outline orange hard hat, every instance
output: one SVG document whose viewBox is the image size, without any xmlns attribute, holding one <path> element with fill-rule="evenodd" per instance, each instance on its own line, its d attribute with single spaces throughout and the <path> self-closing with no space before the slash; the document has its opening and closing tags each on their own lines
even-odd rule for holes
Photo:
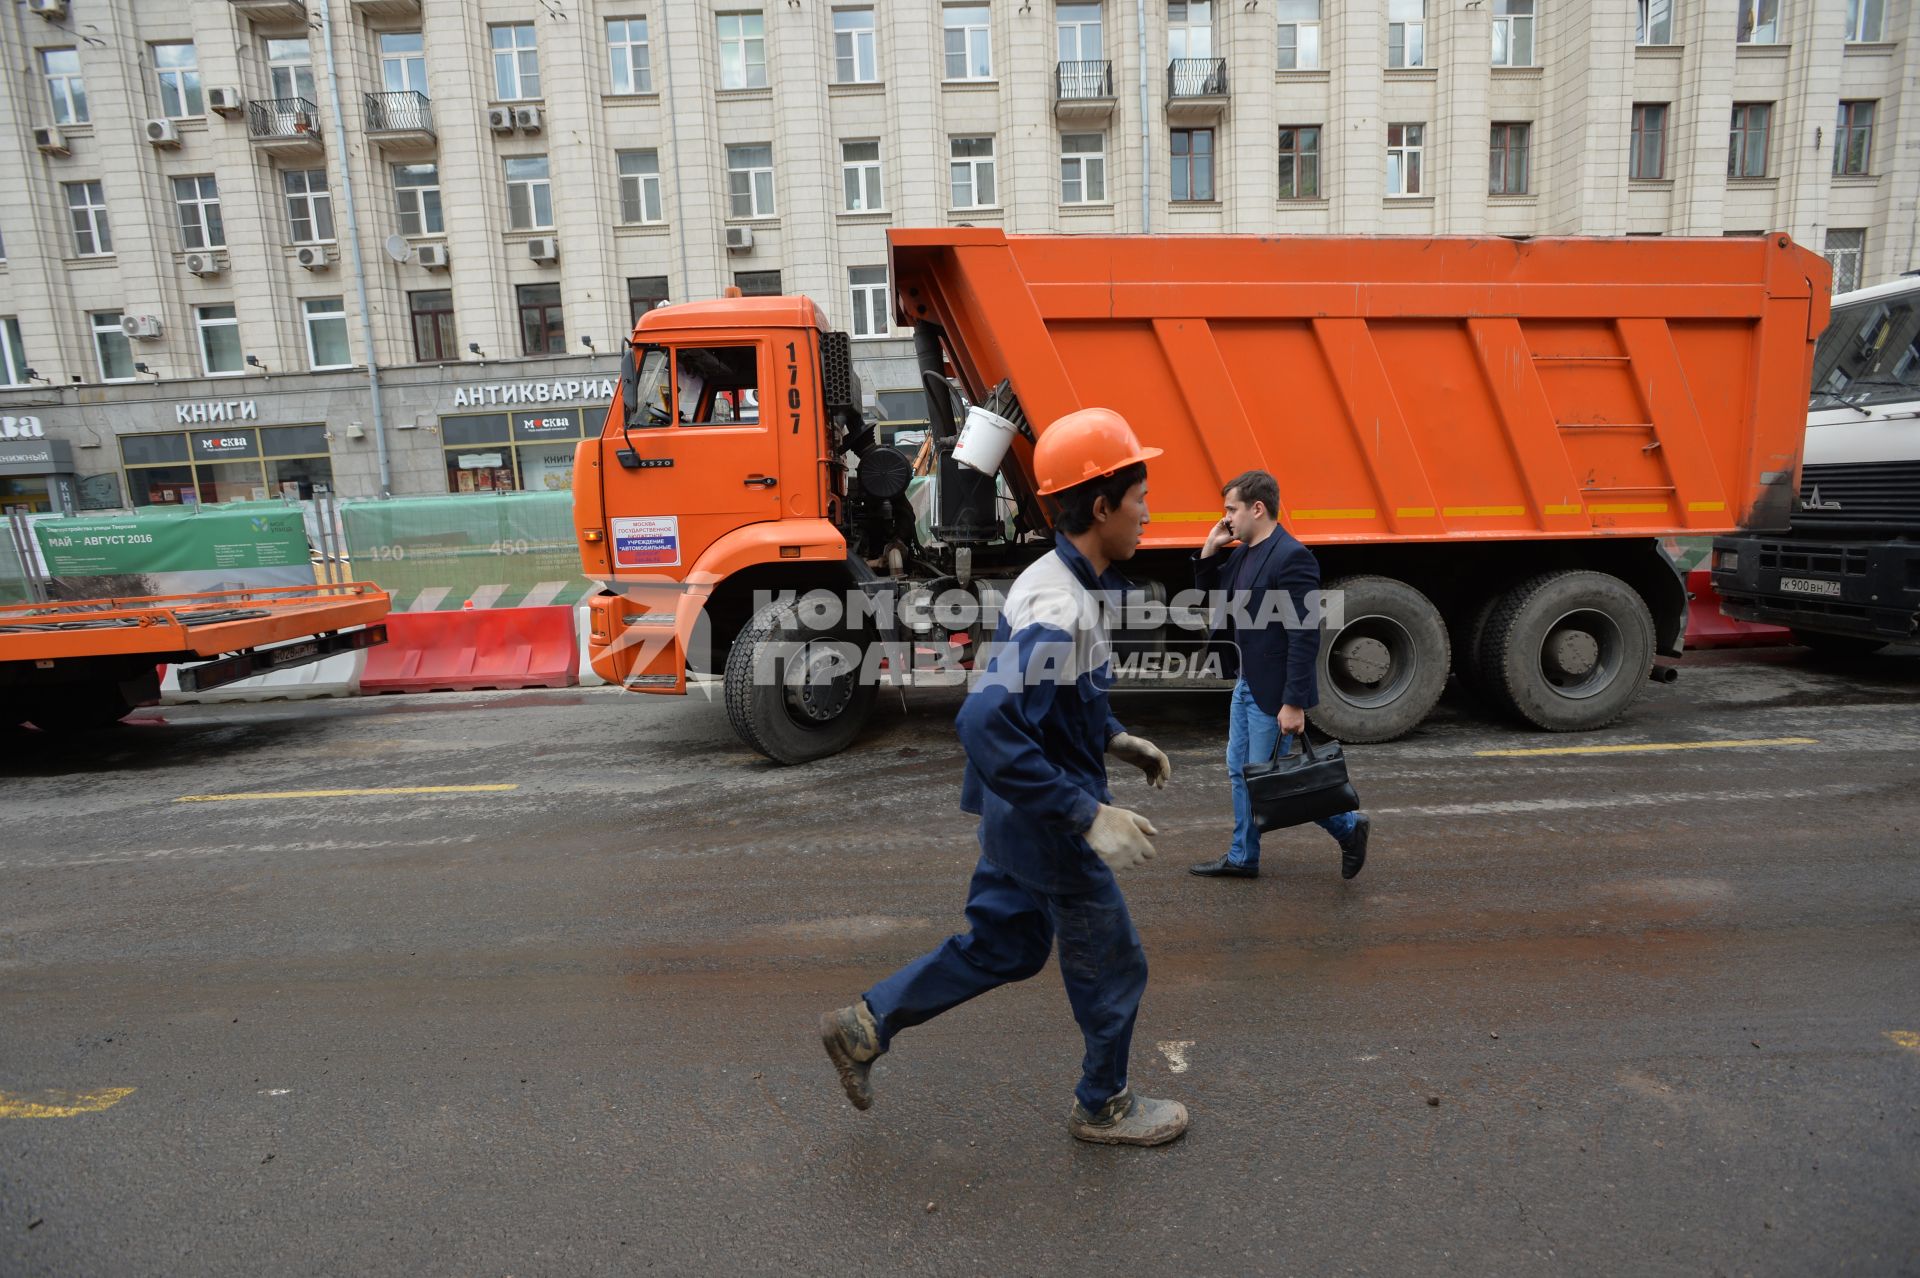
<svg viewBox="0 0 1920 1278">
<path fill-rule="evenodd" d="M 1038 493 L 1049 495 L 1161 455 L 1162 449 L 1141 446 L 1127 420 L 1112 409 L 1094 407 L 1078 410 L 1059 418 L 1040 433 L 1033 454 Z"/>
</svg>

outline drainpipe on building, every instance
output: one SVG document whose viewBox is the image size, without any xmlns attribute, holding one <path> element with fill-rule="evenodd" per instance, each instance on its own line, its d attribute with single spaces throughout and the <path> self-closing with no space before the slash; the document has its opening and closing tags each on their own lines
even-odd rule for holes
<svg viewBox="0 0 1920 1278">
<path fill-rule="evenodd" d="M 672 236 L 678 241 L 683 284 L 677 297 L 682 301 L 692 301 L 686 229 L 688 222 L 684 217 L 685 206 L 682 200 L 681 153 L 677 124 L 678 112 L 669 108 L 670 134 L 673 151 L 674 223 L 677 227 Z M 663 3 L 657 7 L 661 48 L 671 50 L 667 11 L 671 5 Z M 660 62 L 662 85 L 662 101 L 671 103 L 673 99 L 670 81 L 670 68 L 674 60 L 669 56 Z M 632 359 L 633 355 L 629 349 L 624 358 Z"/>
<path fill-rule="evenodd" d="M 1142 227 L 1143 234 L 1150 234 L 1152 229 L 1150 184 L 1151 162 L 1151 133 L 1149 117 L 1149 92 L 1147 47 L 1146 0 L 1138 0 L 1137 5 L 1139 60 L 1140 138 L 1142 169 L 1141 177 Z"/>
<path fill-rule="evenodd" d="M 317 4 L 326 66 L 328 93 L 334 132 L 339 141 L 339 169 L 347 230 L 362 326 L 371 399 L 381 499 L 391 498 L 391 470 L 368 290 L 346 143 L 346 126 L 337 82 L 333 35 L 329 12 L 330 0 Z"/>
</svg>

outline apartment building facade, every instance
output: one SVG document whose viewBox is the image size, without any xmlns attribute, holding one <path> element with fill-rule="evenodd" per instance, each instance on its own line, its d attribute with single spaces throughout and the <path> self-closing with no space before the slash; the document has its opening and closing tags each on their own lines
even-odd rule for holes
<svg viewBox="0 0 1920 1278">
<path fill-rule="evenodd" d="M 645 308 L 723 291 L 804 293 L 853 337 L 876 413 L 903 426 L 923 416 L 907 335 L 888 323 L 885 228 L 972 223 L 1025 233 L 1722 234 L 1783 231 L 1830 254 L 1840 285 L 1876 283 L 1915 266 L 1920 194 L 1920 13 L 1898 0 L 1487 0 L 1464 6 L 1425 0 L 372 0 L 15 0 L 0 32 L 9 73 L 0 95 L 0 163 L 17 189 L 0 216 L 0 507 L 87 508 L 204 502 L 327 489 L 352 496 L 566 487 L 574 442 L 605 407 L 624 335 Z"/>
</svg>

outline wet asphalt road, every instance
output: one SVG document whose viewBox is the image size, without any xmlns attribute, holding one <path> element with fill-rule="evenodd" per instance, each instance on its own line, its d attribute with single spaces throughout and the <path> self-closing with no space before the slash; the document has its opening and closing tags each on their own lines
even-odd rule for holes
<svg viewBox="0 0 1920 1278">
<path fill-rule="evenodd" d="M 1367 872 L 1343 884 L 1332 843 L 1314 829 L 1270 837 L 1258 882 L 1196 881 L 1183 868 L 1225 846 L 1222 694 L 1124 696 L 1120 716 L 1173 755 L 1173 788 L 1116 787 L 1160 826 L 1160 858 L 1124 882 L 1153 967 L 1134 1052 L 1134 1085 L 1192 1107 L 1188 1138 L 1151 1152 L 1080 1147 L 1062 1129 L 1080 1047 L 1054 970 L 905 1034 L 878 1070 L 875 1110 L 850 1110 L 813 1038 L 813 1019 L 956 927 L 974 852 L 946 693 L 894 704 L 855 752 L 803 769 L 774 770 L 734 745 L 719 706 L 592 691 L 399 698 L 156 711 L 80 749 L 12 736 L 0 815 L 0 1114 L 111 1106 L 65 1117 L 0 1117 L 0 1275 L 559 1274 L 659 1272 L 1904 1274 L 1920 1264 L 1920 656 L 1887 657 L 1843 671 L 1784 652 L 1700 657 L 1606 733 L 1567 739 L 1489 725 L 1456 704 L 1412 738 L 1351 753 L 1376 832 Z M 1795 737 L 1815 745 L 1487 758 L 1482 750 Z M 510 785 L 485 792 L 177 802 L 181 796 L 331 788 Z"/>
</svg>

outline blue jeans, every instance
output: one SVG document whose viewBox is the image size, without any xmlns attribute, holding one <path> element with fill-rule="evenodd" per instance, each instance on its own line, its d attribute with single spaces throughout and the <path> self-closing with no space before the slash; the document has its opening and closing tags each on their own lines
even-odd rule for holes
<svg viewBox="0 0 1920 1278">
<path fill-rule="evenodd" d="M 965 913 L 970 927 L 876 984 L 863 996 L 876 1021 L 880 1049 L 885 1052 L 896 1032 L 925 1022 L 991 989 L 1033 976 L 1044 967 L 1057 935 L 1060 967 L 1069 1001 L 1085 1042 L 1082 1078 L 1074 1094 L 1090 1113 L 1126 1088 L 1130 1043 L 1147 977 L 1146 959 L 1120 890 L 1109 874 L 1102 886 L 1086 894 L 1054 895 L 1031 890 L 982 857 L 972 878 Z"/>
<path fill-rule="evenodd" d="M 1235 828 L 1228 859 L 1234 864 L 1258 866 L 1261 833 L 1255 826 L 1243 771 L 1248 762 L 1263 763 L 1274 757 L 1276 740 L 1281 735 L 1275 716 L 1260 710 L 1245 679 L 1237 681 L 1232 694 L 1227 759 L 1234 808 Z M 1348 812 L 1314 822 L 1337 840 L 1345 841 L 1355 829 L 1358 812 Z M 1282 753 L 1291 746 L 1291 734 L 1280 746 Z"/>
</svg>

